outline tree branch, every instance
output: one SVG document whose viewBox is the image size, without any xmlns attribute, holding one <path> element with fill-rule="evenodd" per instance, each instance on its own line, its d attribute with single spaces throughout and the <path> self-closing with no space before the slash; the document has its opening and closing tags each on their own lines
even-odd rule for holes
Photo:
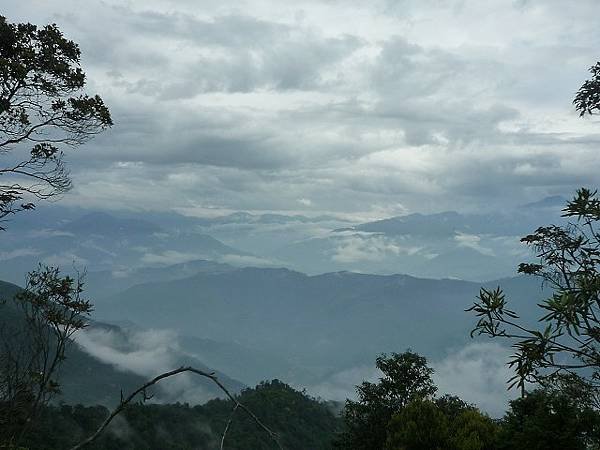
<svg viewBox="0 0 600 450">
<path fill-rule="evenodd" d="M 220 447 L 220 450 L 224 450 L 224 443 L 228 432 L 234 417 L 239 405 L 235 404 L 233 408 L 225 428 L 222 435 Z"/>
</svg>

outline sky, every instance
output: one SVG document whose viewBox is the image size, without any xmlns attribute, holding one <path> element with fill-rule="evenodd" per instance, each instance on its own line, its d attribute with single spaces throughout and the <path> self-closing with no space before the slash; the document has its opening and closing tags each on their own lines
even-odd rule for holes
<svg viewBox="0 0 600 450">
<path fill-rule="evenodd" d="M 376 0 L 367 2 L 350 0 L 233 0 L 103 0 L 4 0 L 0 12 L 13 22 L 56 23 L 66 36 L 80 45 L 89 94 L 99 93 L 111 109 L 115 127 L 67 156 L 75 188 L 62 199 L 62 204 L 112 210 L 176 211 L 192 215 L 214 215 L 233 210 L 299 212 L 309 215 L 326 213 L 369 219 L 416 212 L 495 210 L 513 207 L 551 195 L 570 196 L 578 186 L 598 186 L 600 123 L 595 117 L 579 118 L 571 104 L 575 92 L 589 74 L 586 70 L 600 58 L 600 29 L 597 25 L 600 3 L 596 0 L 569 2 L 554 0 Z"/>
</svg>

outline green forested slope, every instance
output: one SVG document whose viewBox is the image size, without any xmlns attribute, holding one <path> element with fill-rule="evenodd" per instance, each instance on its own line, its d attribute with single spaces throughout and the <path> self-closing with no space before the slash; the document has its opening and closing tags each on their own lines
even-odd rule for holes
<svg viewBox="0 0 600 450">
<path fill-rule="evenodd" d="M 211 450 L 219 447 L 222 434 L 231 413 L 232 405 L 230 401 L 214 400 L 204 405 L 192 407 L 186 404 L 162 405 L 133 405 L 114 421 L 99 441 L 88 448 L 105 450 L 182 449 Z M 274 380 L 243 391 L 238 399 L 258 416 L 268 427 L 277 433 L 284 448 L 288 450 L 323 450 L 331 448 L 331 439 L 341 423 L 326 404 L 311 398 L 281 382 Z M 104 407 L 74 407 L 64 405 L 47 408 L 35 433 L 31 433 L 27 446 L 32 450 L 54 450 L 68 448 L 88 435 L 98 426 L 108 413 Z M 243 412 L 238 410 L 227 435 L 225 449 L 262 450 L 277 448 L 266 433 L 261 429 Z"/>
</svg>

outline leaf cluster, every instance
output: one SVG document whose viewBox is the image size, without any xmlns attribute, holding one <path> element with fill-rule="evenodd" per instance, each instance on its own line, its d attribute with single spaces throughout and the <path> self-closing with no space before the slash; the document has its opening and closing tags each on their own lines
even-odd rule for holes
<svg viewBox="0 0 600 450">
<path fill-rule="evenodd" d="M 80 66 L 80 50 L 77 44 L 65 38 L 56 25 L 52 24 L 40 28 L 30 23 L 9 23 L 5 17 L 0 16 L 0 154 L 12 155 L 0 174 L 6 182 L 0 183 L 0 219 L 16 212 L 34 208 L 34 199 L 46 199 L 65 192 L 71 187 L 69 175 L 64 163 L 64 147 L 80 145 L 113 124 L 109 110 L 99 95 L 88 95 L 83 92 L 85 85 L 85 74 Z"/>
<path fill-rule="evenodd" d="M 13 297 L 5 300 L 1 308 L 3 314 L 11 314 L 15 318 L 11 321 L 4 321 L 0 331 L 0 434 L 6 441 L 18 443 L 40 410 L 51 398 L 59 392 L 58 373 L 73 334 L 87 326 L 87 319 L 92 309 L 90 302 L 82 296 L 83 288 L 82 275 L 75 278 L 68 276 L 62 276 L 57 268 L 41 266 L 29 274 L 25 288 Z"/>
<path fill-rule="evenodd" d="M 537 276 L 551 288 L 551 295 L 540 304 L 539 327 L 528 326 L 507 305 L 507 301 L 501 289 L 490 290 L 482 289 L 475 303 L 468 309 L 478 317 L 478 321 L 471 334 L 487 335 L 493 338 L 504 338 L 512 341 L 515 352 L 509 363 L 515 370 L 515 376 L 509 381 L 524 390 L 526 382 L 546 383 L 559 375 L 581 376 L 598 389 L 600 378 L 600 236 L 596 228 L 600 219 L 600 203 L 597 192 L 581 188 L 563 210 L 563 216 L 572 219 L 567 225 L 553 225 L 541 227 L 520 240 L 532 249 L 538 259 L 538 263 L 524 263 L 519 266 L 519 273 Z"/>
</svg>

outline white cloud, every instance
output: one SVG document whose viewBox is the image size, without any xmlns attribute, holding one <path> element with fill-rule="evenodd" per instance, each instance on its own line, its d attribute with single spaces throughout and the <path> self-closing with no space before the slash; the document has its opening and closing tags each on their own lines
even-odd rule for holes
<svg viewBox="0 0 600 450">
<path fill-rule="evenodd" d="M 507 409 L 509 400 L 518 397 L 517 390 L 507 391 L 507 381 L 513 376 L 513 372 L 507 365 L 509 358 L 510 350 L 500 345 L 492 343 L 474 343 L 454 352 L 449 353 L 445 358 L 431 364 L 435 370 L 434 379 L 438 387 L 440 394 L 449 394 L 456 395 L 468 402 L 476 404 L 479 408 L 495 417 L 501 417 Z"/>
<path fill-rule="evenodd" d="M 228 2 L 134 1 L 89 1 L 83 9 L 76 0 L 37 3 L 33 9 L 16 0 L 2 4 L 9 19 L 42 23 L 54 22 L 80 44 L 91 90 L 101 93 L 114 114 L 115 127 L 86 146 L 86 151 L 69 154 L 76 189 L 64 199 L 71 204 L 112 208 L 183 209 L 200 203 L 224 210 L 289 210 L 299 203 L 316 210 L 350 214 L 369 213 L 375 205 L 401 205 L 404 211 L 474 210 L 521 203 L 550 194 L 570 194 L 578 185 L 595 183 L 600 165 L 597 155 L 598 125 L 592 120 L 580 120 L 571 108 L 572 96 L 597 58 L 600 33 L 594 19 L 600 11 L 597 1 L 583 0 L 566 9 L 559 1 L 506 2 L 501 0 L 407 1 L 341 2 L 250 0 Z"/>
<path fill-rule="evenodd" d="M 298 203 L 299 203 L 304 206 L 312 206 L 312 201 L 310 199 L 304 198 L 300 198 L 299 200 L 298 198 Z"/>
<path fill-rule="evenodd" d="M 223 263 L 238 266 L 267 267 L 277 265 L 277 262 L 267 259 L 250 255 L 241 255 L 230 254 L 219 257 L 219 261 Z"/>
<path fill-rule="evenodd" d="M 374 382 L 383 375 L 376 367 L 366 366 L 361 366 L 341 371 L 332 375 L 326 380 L 316 385 L 307 388 L 308 392 L 312 395 L 328 400 L 343 401 L 347 399 L 356 399 L 356 386 L 365 381 Z"/>
<path fill-rule="evenodd" d="M 0 252 L 0 261 L 7 261 L 15 258 L 29 256 L 36 256 L 40 254 L 40 251 L 32 248 L 21 248 L 16 250 L 6 251 Z"/>
<path fill-rule="evenodd" d="M 458 243 L 459 246 L 473 249 L 484 255 L 491 256 L 495 256 L 493 249 L 487 247 L 481 246 L 481 237 L 477 235 L 462 233 L 458 232 L 454 237 L 454 241 Z"/>
<path fill-rule="evenodd" d="M 156 375 L 172 368 L 175 363 L 172 350 L 178 348 L 177 334 L 164 330 L 148 330 L 129 333 L 124 343 L 124 336 L 108 330 L 90 328 L 78 333 L 76 341 L 85 351 L 101 361 L 111 364 L 123 371 L 130 371 L 139 375 L 146 376 Z"/>
<path fill-rule="evenodd" d="M 472 403 L 493 417 L 501 417 L 507 409 L 509 400 L 518 397 L 517 390 L 507 391 L 507 381 L 513 373 L 506 364 L 509 358 L 510 350 L 500 345 L 493 343 L 475 343 L 451 352 L 446 357 L 428 364 L 435 369 L 433 378 L 438 390 L 438 396 L 446 394 L 456 395 L 465 401 Z M 356 386 L 365 381 L 376 382 L 383 374 L 373 366 L 360 366 L 341 371 L 332 375 L 320 383 L 307 389 L 313 395 L 328 399 L 342 401 L 347 398 L 356 399 Z"/>
<path fill-rule="evenodd" d="M 173 265 L 202 259 L 206 259 L 206 255 L 189 252 L 181 252 L 173 250 L 167 250 L 160 253 L 146 253 L 142 255 L 141 262 L 145 264 Z"/>
<path fill-rule="evenodd" d="M 148 378 L 152 378 L 161 373 L 175 369 L 182 364 L 176 358 L 181 355 L 177 334 L 167 330 L 155 330 L 129 331 L 121 333 L 102 329 L 88 328 L 76 334 L 76 342 L 88 353 L 102 362 L 112 365 L 119 370 L 134 373 Z M 192 404 L 204 403 L 216 395 L 197 383 L 197 378 L 185 373 L 180 375 L 163 380 L 160 384 L 155 401 L 162 401 L 161 397 L 166 393 L 166 400 L 170 402 L 182 401 Z"/>
<path fill-rule="evenodd" d="M 354 234 L 337 239 L 337 246 L 331 258 L 334 262 L 345 263 L 352 263 L 364 261 L 382 261 L 387 258 L 397 256 L 401 254 L 412 255 L 418 252 L 421 248 L 417 246 L 406 246 L 391 238 L 380 235 L 373 235 L 352 233 Z"/>
<path fill-rule="evenodd" d="M 42 263 L 49 266 L 58 267 L 86 267 L 88 264 L 88 260 L 76 254 L 73 249 L 50 255 L 47 255 L 42 258 Z"/>
</svg>

